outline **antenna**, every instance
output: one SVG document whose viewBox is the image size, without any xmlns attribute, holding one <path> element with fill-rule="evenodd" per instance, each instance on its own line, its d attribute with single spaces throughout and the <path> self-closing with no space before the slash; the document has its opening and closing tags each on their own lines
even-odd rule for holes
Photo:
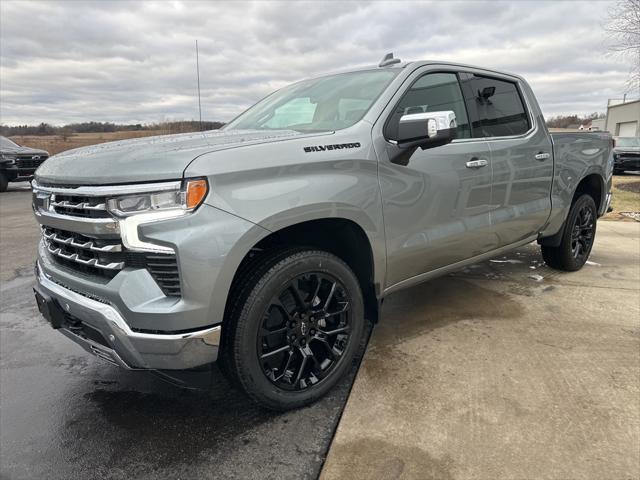
<svg viewBox="0 0 640 480">
<path fill-rule="evenodd" d="M 197 74 L 197 79 L 198 99 L 199 117 L 199 121 L 200 131 L 202 131 L 202 119 L 201 100 L 200 87 L 199 64 L 199 63 L 198 40 L 195 41 L 196 50 L 196 54 Z"/>
<path fill-rule="evenodd" d="M 395 64 L 399 63 L 402 61 L 399 59 L 394 57 L 392 52 L 390 52 L 385 55 L 379 64 L 378 67 L 384 67 Z"/>
</svg>

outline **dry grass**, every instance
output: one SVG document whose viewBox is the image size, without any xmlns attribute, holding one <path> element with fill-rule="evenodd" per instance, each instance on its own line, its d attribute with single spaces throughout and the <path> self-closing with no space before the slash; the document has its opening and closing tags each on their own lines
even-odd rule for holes
<svg viewBox="0 0 640 480">
<path fill-rule="evenodd" d="M 163 130 L 143 130 L 141 131 L 127 131 L 100 133 L 91 133 L 71 134 L 65 138 L 61 135 L 37 136 L 14 136 L 10 138 L 20 145 L 47 150 L 51 156 L 63 151 L 75 148 L 97 144 L 111 141 L 165 134 L 170 133 Z"/>
<path fill-rule="evenodd" d="M 613 175 L 612 202 L 613 212 L 609 213 L 603 218 L 609 220 L 625 220 L 632 221 L 627 217 L 620 215 L 620 212 L 640 212 L 640 180 L 640 175 L 628 174 L 624 175 Z M 618 188 L 622 184 L 630 185 L 634 184 L 638 187 L 630 190 Z"/>
</svg>

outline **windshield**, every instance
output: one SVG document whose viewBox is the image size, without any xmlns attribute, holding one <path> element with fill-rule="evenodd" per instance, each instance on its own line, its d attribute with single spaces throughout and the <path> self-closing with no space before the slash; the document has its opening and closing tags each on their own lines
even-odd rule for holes
<svg viewBox="0 0 640 480">
<path fill-rule="evenodd" d="M 616 141 L 616 146 L 621 147 L 640 147 L 640 137 L 617 137 L 615 141 Z"/>
<path fill-rule="evenodd" d="M 270 95 L 246 111 L 229 124 L 225 129 L 289 129 L 299 131 L 332 131 L 350 127 L 360 120 L 396 74 L 398 69 L 388 69 L 384 70 L 372 70 L 333 75 L 300 82 L 286 87 Z"/>
<path fill-rule="evenodd" d="M 0 147 L 5 148 L 12 148 L 19 147 L 19 145 L 17 144 L 5 137 L 0 137 Z"/>
</svg>

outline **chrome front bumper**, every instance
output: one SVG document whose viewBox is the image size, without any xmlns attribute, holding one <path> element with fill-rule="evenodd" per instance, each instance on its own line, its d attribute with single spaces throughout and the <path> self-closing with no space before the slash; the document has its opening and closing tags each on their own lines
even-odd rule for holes
<svg viewBox="0 0 640 480">
<path fill-rule="evenodd" d="M 66 315 L 98 332 L 100 341 L 89 338 L 73 328 L 63 326 L 59 331 L 81 346 L 88 352 L 112 363 L 128 369 L 159 370 L 183 370 L 203 366 L 216 361 L 220 344 L 221 326 L 216 326 L 197 331 L 177 334 L 158 334 L 133 331 L 114 307 L 75 292 L 56 283 L 46 276 L 38 264 L 36 264 L 36 274 L 37 288 L 56 300 Z"/>
</svg>

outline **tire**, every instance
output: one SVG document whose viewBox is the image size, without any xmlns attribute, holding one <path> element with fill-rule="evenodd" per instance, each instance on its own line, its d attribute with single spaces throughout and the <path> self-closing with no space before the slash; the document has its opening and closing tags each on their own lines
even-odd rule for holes
<svg viewBox="0 0 640 480">
<path fill-rule="evenodd" d="M 8 182 L 7 178 L 4 174 L 0 172 L 0 192 L 6 192 L 8 187 Z"/>
<path fill-rule="evenodd" d="M 591 195 L 583 194 L 573 203 L 564 226 L 560 245 L 556 247 L 546 246 L 541 247 L 542 255 L 546 264 L 552 268 L 565 271 L 576 271 L 582 268 L 588 259 L 594 242 L 597 224 L 597 208 Z"/>
<path fill-rule="evenodd" d="M 221 355 L 221 367 L 237 386 L 256 402 L 269 409 L 283 411 L 308 405 L 326 394 L 348 372 L 361 345 L 365 329 L 364 307 L 362 293 L 356 276 L 346 263 L 328 252 L 310 249 L 296 248 L 270 254 L 253 264 L 257 267 L 237 285 L 224 321 Z"/>
</svg>

